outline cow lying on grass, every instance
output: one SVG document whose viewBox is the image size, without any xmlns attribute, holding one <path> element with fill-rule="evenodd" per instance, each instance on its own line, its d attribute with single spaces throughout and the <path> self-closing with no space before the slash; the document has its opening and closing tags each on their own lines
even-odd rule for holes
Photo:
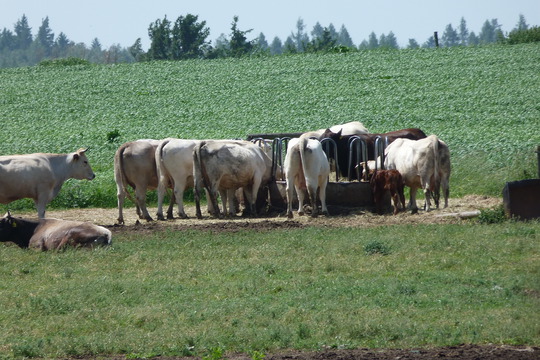
<svg viewBox="0 0 540 360">
<path fill-rule="evenodd" d="M 9 211 L 4 217 L 0 219 L 0 242 L 13 242 L 21 248 L 35 248 L 43 251 L 64 248 L 68 246 L 93 248 L 99 246 L 110 245 L 112 235 L 109 229 L 86 222 L 74 221 L 70 221 L 48 218 L 36 220 L 28 220 L 12 217 Z"/>
</svg>

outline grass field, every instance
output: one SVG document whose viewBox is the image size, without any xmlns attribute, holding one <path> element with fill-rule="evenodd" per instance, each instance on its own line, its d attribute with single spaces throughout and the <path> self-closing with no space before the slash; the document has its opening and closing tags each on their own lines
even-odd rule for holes
<svg viewBox="0 0 540 360">
<path fill-rule="evenodd" d="M 375 347 L 404 348 L 463 344 L 540 344 L 539 281 L 540 223 L 524 224 L 510 222 L 499 225 L 453 225 L 397 226 L 362 229 L 313 227 L 271 231 L 210 232 L 197 230 L 180 232 L 168 230 L 145 234 L 130 232 L 116 234 L 114 248 L 95 251 L 68 251 L 56 253 L 40 253 L 0 246 L 0 351 L 7 358 L 126 354 L 132 357 L 146 357 L 158 355 L 206 355 L 217 349 L 224 352 L 265 353 L 288 348 L 307 349 Z"/>
<path fill-rule="evenodd" d="M 498 47 L 359 52 L 350 54 L 285 56 L 267 58 L 145 63 L 106 66 L 38 67 L 0 70 L 0 116 L 4 125 L 0 137 L 0 154 L 43 152 L 71 152 L 80 147 L 90 147 L 89 157 L 98 177 L 92 182 L 68 182 L 52 207 L 93 206 L 113 207 L 116 203 L 112 168 L 114 151 L 123 142 L 141 138 L 244 138 L 251 133 L 306 131 L 355 120 L 361 121 L 373 132 L 382 132 L 415 126 L 437 135 L 449 145 L 452 154 L 453 170 L 451 185 L 453 197 L 473 193 L 499 196 L 505 182 L 536 175 L 535 149 L 540 142 L 540 45 Z"/>
</svg>

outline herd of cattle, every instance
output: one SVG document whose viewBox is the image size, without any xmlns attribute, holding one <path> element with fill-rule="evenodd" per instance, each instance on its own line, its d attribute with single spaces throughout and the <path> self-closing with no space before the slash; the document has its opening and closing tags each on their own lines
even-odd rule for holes
<svg viewBox="0 0 540 360">
<path fill-rule="evenodd" d="M 260 189 L 279 177 L 286 181 L 287 217 L 293 218 L 293 198 L 296 189 L 299 216 L 304 213 L 305 191 L 309 197 L 313 216 L 318 216 L 319 210 L 327 216 L 326 191 L 332 164 L 343 177 L 355 180 L 369 179 L 377 212 L 381 212 L 384 195 L 389 192 L 394 202 L 394 214 L 405 208 L 404 185 L 410 188 L 409 208 L 414 212 L 418 211 L 415 194 L 420 187 L 424 191 L 426 212 L 430 210 L 432 197 L 438 208 L 441 189 L 447 207 L 449 193 L 450 155 L 448 146 L 434 135 L 427 136 L 421 129 L 407 129 L 381 134 L 371 134 L 359 121 L 304 133 L 297 137 L 284 140 L 287 144 L 284 161 L 281 161 L 281 139 L 258 141 L 236 140 L 189 140 L 168 138 L 163 140 L 137 140 L 120 145 L 114 156 L 114 174 L 117 187 L 118 207 L 118 224 L 124 224 L 123 208 L 126 195 L 135 203 L 138 217 L 152 221 L 146 205 L 146 190 L 157 189 L 158 199 L 157 219 L 163 220 L 163 201 L 168 188 L 173 188 L 171 202 L 167 211 L 167 218 L 173 218 L 173 208 L 176 203 L 180 218 L 187 218 L 183 204 L 184 193 L 190 186 L 194 188 L 197 218 L 201 218 L 200 193 L 204 188 L 208 201 L 208 211 L 215 216 L 235 215 L 238 209 L 238 192 L 242 190 L 246 213 L 257 213 L 256 202 Z M 92 247 L 111 243 L 111 231 L 93 224 L 44 218 L 46 205 L 57 195 L 63 183 L 70 178 L 92 180 L 95 176 L 86 156 L 86 150 L 82 149 L 70 154 L 33 154 L 0 156 L 0 203 L 6 204 L 22 198 L 32 198 L 36 204 L 39 220 L 26 220 L 13 217 L 9 212 L 0 221 L 0 242 L 11 241 L 22 247 L 32 247 L 45 250 L 71 246 Z M 223 214 L 217 201 L 219 194 L 222 201 Z M 135 198 L 131 197 L 128 187 L 134 188 Z M 353 145 L 361 142 L 362 147 Z M 381 139 L 384 145 L 380 148 Z"/>
</svg>

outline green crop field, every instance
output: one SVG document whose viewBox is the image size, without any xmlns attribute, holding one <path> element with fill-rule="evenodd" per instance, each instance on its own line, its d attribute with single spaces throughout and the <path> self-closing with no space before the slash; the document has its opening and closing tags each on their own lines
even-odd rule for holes
<svg viewBox="0 0 540 360">
<path fill-rule="evenodd" d="M 0 154 L 43 152 L 71 152 L 80 147 L 90 147 L 89 157 L 98 178 L 91 182 L 69 181 L 51 207 L 112 207 L 116 205 L 113 175 L 113 153 L 121 143 L 141 138 L 244 138 L 251 133 L 294 132 L 312 130 L 355 120 L 362 121 L 371 132 L 383 132 L 409 127 L 417 127 L 439 136 L 451 149 L 453 172 L 451 180 L 452 197 L 471 193 L 499 196 L 505 182 L 535 176 L 536 170 L 534 150 L 540 141 L 540 45 L 516 46 L 419 50 L 377 51 L 329 55 L 308 55 L 205 61 L 160 62 L 102 66 L 44 66 L 0 70 L 0 116 L 3 125 L 0 134 Z"/>
</svg>

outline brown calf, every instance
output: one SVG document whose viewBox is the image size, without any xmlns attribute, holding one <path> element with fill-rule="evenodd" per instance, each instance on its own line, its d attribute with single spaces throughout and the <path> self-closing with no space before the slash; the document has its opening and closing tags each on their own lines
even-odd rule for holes
<svg viewBox="0 0 540 360">
<path fill-rule="evenodd" d="M 394 206 L 393 214 L 396 215 L 399 211 L 400 208 L 399 203 L 401 202 L 402 208 L 405 209 L 404 182 L 402 176 L 397 170 L 379 170 L 373 174 L 370 183 L 374 198 L 375 206 L 377 213 L 382 214 L 383 212 L 383 198 L 387 191 L 389 191 L 393 200 Z"/>
</svg>

